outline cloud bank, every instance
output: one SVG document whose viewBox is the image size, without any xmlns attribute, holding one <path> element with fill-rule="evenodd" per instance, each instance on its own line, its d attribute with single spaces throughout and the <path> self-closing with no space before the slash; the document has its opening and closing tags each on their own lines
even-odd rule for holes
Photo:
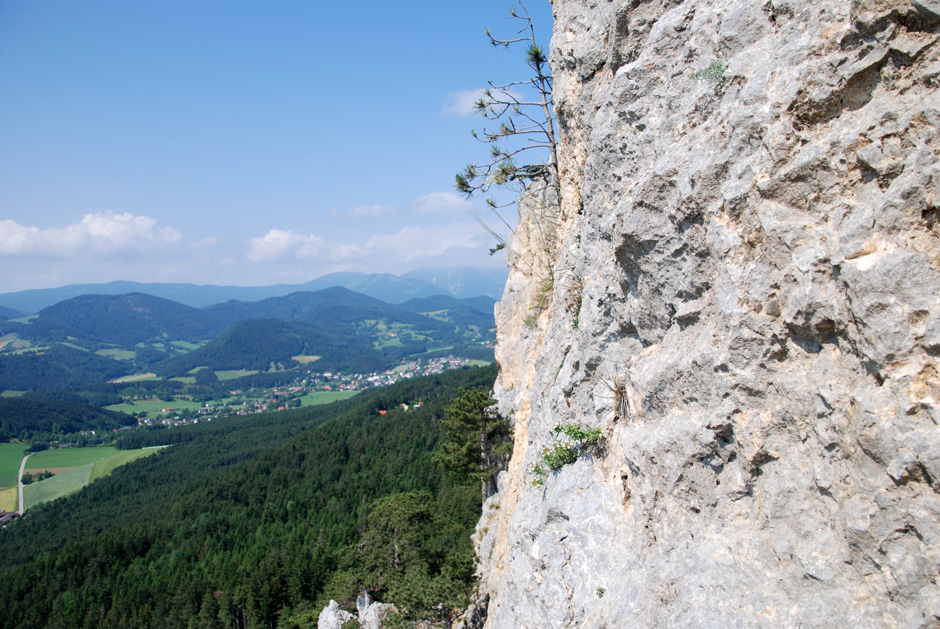
<svg viewBox="0 0 940 629">
<path fill-rule="evenodd" d="M 109 256 L 116 254 L 135 256 L 161 247 L 180 242 L 182 234 L 170 226 L 158 226 L 156 219 L 145 216 L 136 216 L 130 213 L 114 214 L 110 211 L 87 214 L 81 221 L 62 228 L 40 229 L 36 227 L 22 225 L 12 220 L 0 220 L 0 256 L 9 257 L 36 256 L 58 258 Z"/>
<path fill-rule="evenodd" d="M 78 283 L 94 283 L 121 280 L 148 282 L 188 282 L 200 284 L 264 285 L 285 282 L 302 282 L 336 271 L 403 273 L 420 267 L 487 266 L 501 263 L 485 254 L 493 242 L 472 217 L 473 204 L 451 192 L 433 192 L 400 206 L 374 205 L 334 214 L 332 219 L 308 233 L 278 225 L 256 235 L 232 236 L 202 235 L 186 238 L 180 231 L 151 217 L 107 211 L 86 214 L 81 220 L 62 227 L 44 228 L 26 225 L 13 220 L 0 220 L 0 293 Z"/>
<path fill-rule="evenodd" d="M 343 215 L 354 218 L 381 218 L 394 216 L 423 215 L 456 216 L 463 213 L 472 214 L 474 205 L 468 200 L 452 192 L 432 192 L 399 207 L 376 205 L 359 206 L 343 213 L 337 213 L 333 215 Z"/>
</svg>

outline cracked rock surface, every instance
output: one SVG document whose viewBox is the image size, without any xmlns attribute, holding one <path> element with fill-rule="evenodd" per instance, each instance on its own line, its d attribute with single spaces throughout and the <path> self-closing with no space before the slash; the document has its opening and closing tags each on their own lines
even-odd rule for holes
<svg viewBox="0 0 940 629">
<path fill-rule="evenodd" d="M 559 128 L 559 210 L 524 203 L 509 257 L 511 274 L 497 312 L 500 410 L 515 420 L 515 451 L 500 492 L 486 504 L 476 537 L 489 627 L 935 627 L 940 621 L 940 365 L 940 212 L 937 201 L 940 106 L 940 4 L 935 0 L 631 0 L 556 0 L 551 54 Z M 602 430 L 600 445 L 533 486 L 531 469 L 561 422 Z"/>
</svg>

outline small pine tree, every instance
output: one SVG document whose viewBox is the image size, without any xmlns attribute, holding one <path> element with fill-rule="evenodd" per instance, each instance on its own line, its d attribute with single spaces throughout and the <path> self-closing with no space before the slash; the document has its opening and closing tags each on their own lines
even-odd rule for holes
<svg viewBox="0 0 940 629">
<path fill-rule="evenodd" d="M 481 133 L 471 132 L 474 138 L 491 146 L 488 158 L 484 163 L 471 163 L 462 172 L 455 174 L 455 189 L 469 197 L 479 193 L 488 194 L 493 186 L 514 191 L 519 198 L 530 191 L 530 186 L 535 183 L 542 187 L 554 185 L 558 178 L 557 146 L 552 95 L 553 83 L 546 50 L 537 43 L 531 16 L 521 0 L 518 9 L 510 11 L 511 17 L 522 24 L 516 37 L 506 39 L 496 38 L 487 29 L 486 34 L 493 47 L 507 47 L 521 43 L 526 49 L 526 63 L 530 71 L 529 78 L 504 84 L 489 82 L 489 86 L 475 104 L 475 110 L 487 120 L 499 124 L 496 128 L 484 128 Z M 514 204 L 517 199 L 500 204 L 491 196 L 485 200 L 491 211 L 511 231 L 511 224 L 499 213 L 499 209 Z M 499 244 L 491 253 L 500 250 L 507 243 L 477 215 L 480 224 L 497 239 Z M 543 164 L 535 160 L 539 155 L 548 158 Z"/>
<path fill-rule="evenodd" d="M 450 405 L 445 408 L 445 417 L 441 423 L 447 433 L 434 457 L 434 462 L 463 479 L 480 479 L 483 500 L 494 493 L 496 475 L 504 466 L 511 452 L 512 447 L 510 422 L 499 416 L 495 408 L 496 403 L 482 387 L 461 391 Z"/>
</svg>

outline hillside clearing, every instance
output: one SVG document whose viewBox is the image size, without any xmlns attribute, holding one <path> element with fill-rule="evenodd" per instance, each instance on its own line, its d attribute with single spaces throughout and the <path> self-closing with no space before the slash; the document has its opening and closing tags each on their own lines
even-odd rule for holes
<svg viewBox="0 0 940 629">
<path fill-rule="evenodd" d="M 354 396 L 359 392 L 355 391 L 317 391 L 304 396 L 300 398 L 302 406 L 312 406 L 330 403 L 335 401 L 349 398 Z"/>
<path fill-rule="evenodd" d="M 136 450 L 118 450 L 112 447 L 96 447 L 46 451 L 34 455 L 30 458 L 28 471 L 63 470 L 58 472 L 53 477 L 27 485 L 25 489 L 26 509 L 74 493 L 93 481 L 108 475 L 115 469 L 137 459 L 154 454 L 161 448 L 147 448 Z M 34 460 L 38 458 L 38 465 Z"/>
<path fill-rule="evenodd" d="M 118 378 L 113 381 L 115 383 L 123 383 L 143 381 L 150 380 L 160 380 L 162 379 L 153 373 L 143 373 L 145 374 L 140 374 L 125 376 Z"/>
</svg>

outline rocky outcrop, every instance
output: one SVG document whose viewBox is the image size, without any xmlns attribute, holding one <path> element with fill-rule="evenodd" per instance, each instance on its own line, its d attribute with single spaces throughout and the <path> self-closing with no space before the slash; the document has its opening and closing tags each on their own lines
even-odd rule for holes
<svg viewBox="0 0 940 629">
<path fill-rule="evenodd" d="M 631 0 L 554 0 L 555 28 L 551 53 L 560 136 L 560 205 L 526 204 L 510 251 L 511 275 L 497 312 L 500 409 L 516 421 L 515 450 L 502 489 L 485 507 L 477 537 L 489 627 L 882 627 L 932 627 L 940 623 L 940 365 L 940 216 L 937 200 L 940 105 L 940 4 L 935 0 Z M 532 469 L 560 423 L 601 429 L 600 448 L 586 450 L 534 487 Z"/>
<path fill-rule="evenodd" d="M 355 621 L 355 625 L 364 629 L 381 629 L 385 615 L 398 610 L 394 605 L 385 603 L 373 602 L 371 598 L 367 593 L 363 593 L 357 599 L 357 615 L 342 609 L 335 600 L 330 600 L 328 605 L 319 613 L 317 629 L 341 629 L 351 621 Z"/>
</svg>

